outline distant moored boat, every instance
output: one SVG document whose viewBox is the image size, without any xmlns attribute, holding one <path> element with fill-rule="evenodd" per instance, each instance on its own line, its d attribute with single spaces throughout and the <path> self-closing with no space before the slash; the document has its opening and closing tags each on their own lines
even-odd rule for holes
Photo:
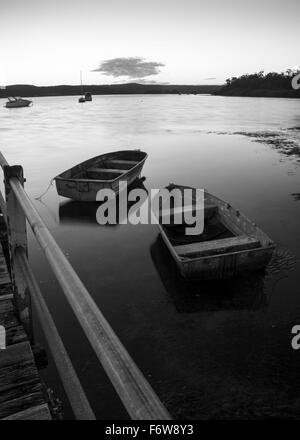
<svg viewBox="0 0 300 440">
<path fill-rule="evenodd" d="M 85 95 L 85 101 L 92 101 L 92 94 L 90 92 L 86 92 Z"/>
<path fill-rule="evenodd" d="M 83 103 L 87 101 L 86 100 L 85 96 L 83 96 L 83 92 L 82 77 L 82 73 L 80 70 L 80 75 L 81 91 L 81 95 L 82 95 L 78 100 L 79 103 Z"/>
<path fill-rule="evenodd" d="M 8 97 L 8 102 L 6 102 L 5 107 L 8 108 L 14 108 L 27 107 L 31 105 L 32 103 L 32 101 L 18 97 Z"/>
</svg>

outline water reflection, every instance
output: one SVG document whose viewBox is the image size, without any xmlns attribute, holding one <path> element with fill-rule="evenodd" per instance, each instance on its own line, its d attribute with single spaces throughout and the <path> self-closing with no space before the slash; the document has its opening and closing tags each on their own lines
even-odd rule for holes
<svg viewBox="0 0 300 440">
<path fill-rule="evenodd" d="M 267 298 L 264 287 L 264 272 L 259 272 L 238 278 L 225 280 L 207 281 L 186 281 L 180 274 L 160 235 L 152 245 L 150 249 L 152 260 L 168 294 L 179 313 L 191 313 L 207 311 L 236 310 L 258 310 L 267 307 Z"/>
<path fill-rule="evenodd" d="M 68 225 L 70 224 L 95 225 L 100 225 L 97 221 L 97 211 L 100 206 L 106 202 L 85 202 L 68 200 L 60 203 L 59 208 L 59 218 L 60 224 Z M 134 188 L 138 188 L 142 189 L 148 193 L 148 191 L 144 185 L 146 178 L 142 177 L 137 179 L 128 187 L 128 191 Z M 116 214 L 117 224 L 107 224 L 104 226 L 118 227 L 120 222 L 125 219 L 125 215 L 120 219 L 120 213 L 118 209 L 119 205 L 119 195 L 116 198 L 116 207 L 117 209 Z M 127 215 L 129 210 L 136 202 L 127 201 Z"/>
</svg>

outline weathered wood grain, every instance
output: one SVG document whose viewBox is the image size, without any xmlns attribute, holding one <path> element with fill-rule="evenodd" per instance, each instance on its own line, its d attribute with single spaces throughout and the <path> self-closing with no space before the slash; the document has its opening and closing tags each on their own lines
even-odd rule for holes
<svg viewBox="0 0 300 440">
<path fill-rule="evenodd" d="M 38 405 L 44 404 L 44 400 L 42 392 L 38 391 L 39 392 L 31 392 L 28 394 L 24 394 L 18 397 L 11 400 L 6 401 L 4 404 L 0 405 L 0 419 L 15 413 L 26 410 Z"/>
<path fill-rule="evenodd" d="M 242 236 L 225 238 L 225 239 L 214 240 L 203 242 L 198 242 L 185 245 L 174 246 L 175 251 L 181 256 L 187 256 L 187 257 L 196 255 L 200 256 L 204 256 L 238 251 L 260 247 L 260 242 L 255 238 L 248 236 L 244 235 Z"/>
<path fill-rule="evenodd" d="M 10 327 L 14 327 L 19 325 L 19 321 L 15 313 L 13 302 L 11 300 L 7 300 L 5 301 L 1 301 L 0 306 L 0 325 L 3 325 L 7 331 Z"/>
<path fill-rule="evenodd" d="M 23 327 L 20 323 L 14 306 L 12 289 L 1 245 L 0 246 L 0 325 L 4 326 L 6 331 L 6 348 L 0 351 L 0 419 L 9 420 L 51 419 L 50 412 L 43 393 L 43 389 L 37 369 L 33 352 Z"/>
<path fill-rule="evenodd" d="M 5 418 L 4 420 L 51 420 L 51 417 L 49 409 L 47 405 L 43 404 L 44 405 L 39 405 L 17 413 L 11 415 Z"/>
<path fill-rule="evenodd" d="M 13 294 L 11 293 L 9 294 L 5 294 L 1 295 L 0 293 L 0 301 L 9 300 L 13 300 Z"/>
<path fill-rule="evenodd" d="M 0 260 L 0 285 L 3 285 L 8 284 L 11 282 L 10 277 L 8 272 L 6 263 L 5 258 L 2 251 L 2 247 L 1 245 Z"/>
<path fill-rule="evenodd" d="M 25 332 L 23 327 L 21 325 L 17 325 L 9 328 L 6 331 L 6 346 L 17 344 L 22 342 L 27 341 L 27 336 Z"/>
</svg>

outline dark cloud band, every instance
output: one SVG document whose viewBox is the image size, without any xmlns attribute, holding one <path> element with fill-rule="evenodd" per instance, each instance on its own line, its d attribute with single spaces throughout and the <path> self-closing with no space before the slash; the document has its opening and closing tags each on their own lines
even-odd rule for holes
<svg viewBox="0 0 300 440">
<path fill-rule="evenodd" d="M 100 64 L 98 68 L 94 69 L 93 72 L 99 72 L 105 75 L 116 77 L 126 76 L 130 78 L 142 78 L 153 75 L 156 75 L 160 73 L 160 69 L 159 68 L 164 66 L 164 64 L 156 62 L 144 61 L 144 59 L 139 57 L 130 57 L 126 58 L 116 58 L 104 61 Z"/>
</svg>

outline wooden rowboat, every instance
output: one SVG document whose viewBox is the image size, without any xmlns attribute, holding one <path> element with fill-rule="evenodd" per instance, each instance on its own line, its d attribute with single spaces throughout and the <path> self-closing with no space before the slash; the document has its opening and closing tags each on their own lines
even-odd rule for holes
<svg viewBox="0 0 300 440">
<path fill-rule="evenodd" d="M 158 225 L 162 237 L 181 273 L 185 278 L 206 280 L 213 279 L 223 279 L 266 268 L 276 245 L 259 227 L 240 212 L 224 201 L 205 191 L 204 204 L 204 229 L 201 235 L 185 235 L 186 224 L 178 225 L 174 224 L 167 225 L 159 223 Z M 170 190 L 177 188 L 183 191 L 186 187 L 171 184 L 166 188 Z M 195 197 L 191 205 L 195 207 Z"/>
<path fill-rule="evenodd" d="M 97 193 L 101 189 L 107 188 L 112 190 L 118 195 L 120 181 L 126 181 L 128 186 L 134 182 L 140 175 L 144 164 L 147 158 L 147 154 L 139 150 L 124 150 L 115 152 L 99 155 L 81 163 L 63 172 L 54 178 L 58 194 L 74 200 L 87 202 L 95 202 Z"/>
</svg>

